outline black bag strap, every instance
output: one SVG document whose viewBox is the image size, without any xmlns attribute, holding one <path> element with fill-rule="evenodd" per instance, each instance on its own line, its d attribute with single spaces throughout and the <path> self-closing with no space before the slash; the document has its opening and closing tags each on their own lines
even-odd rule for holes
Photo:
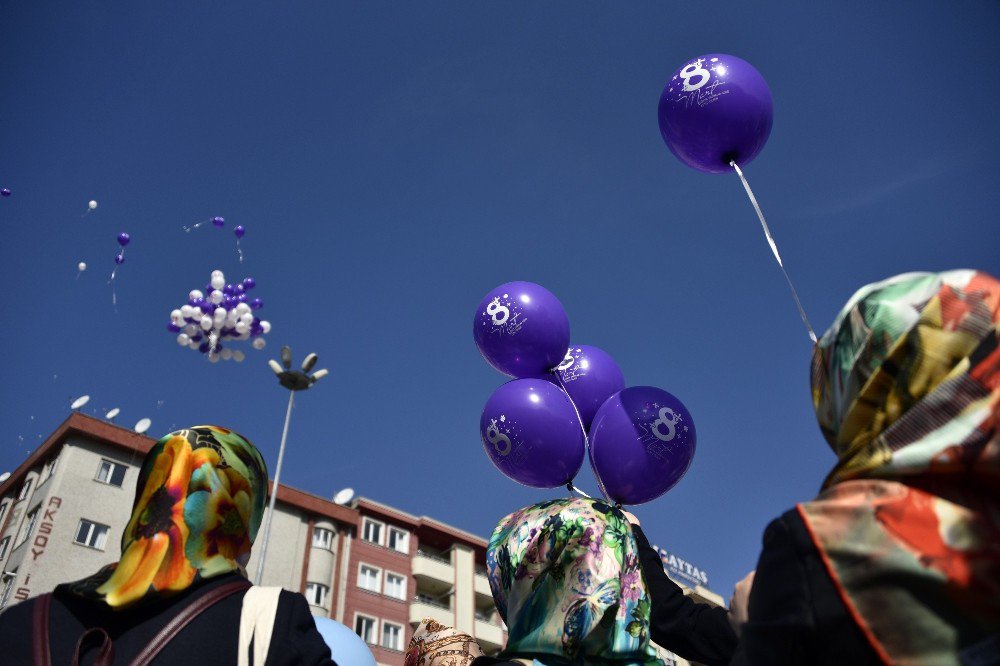
<svg viewBox="0 0 1000 666">
<path fill-rule="evenodd" d="M 247 580 L 239 580 L 222 585 L 201 596 L 175 616 L 163 629 L 154 636 L 143 651 L 131 662 L 131 666 L 147 666 L 169 642 L 185 627 L 200 614 L 223 599 L 236 593 L 253 587 Z"/>
<path fill-rule="evenodd" d="M 51 659 L 49 637 L 49 613 L 51 602 L 51 593 L 47 593 L 37 597 L 33 611 L 33 622 L 32 632 L 34 665 L 39 666 L 51 666 Z"/>
</svg>

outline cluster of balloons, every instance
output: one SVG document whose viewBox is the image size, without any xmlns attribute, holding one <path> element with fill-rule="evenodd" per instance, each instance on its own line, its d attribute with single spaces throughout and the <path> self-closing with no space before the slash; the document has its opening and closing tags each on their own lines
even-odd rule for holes
<svg viewBox="0 0 1000 666">
<path fill-rule="evenodd" d="M 214 270 L 204 292 L 196 289 L 191 291 L 186 304 L 172 311 L 167 329 L 176 335 L 177 344 L 207 355 L 209 361 L 230 360 L 241 362 L 246 358 L 242 350 L 231 348 L 223 344 L 224 339 L 227 344 L 252 338 L 251 346 L 258 351 L 267 346 L 263 337 L 271 330 L 269 321 L 259 319 L 253 314 L 264 306 L 260 298 L 250 298 L 247 293 L 257 285 L 251 276 L 236 284 L 228 284 L 222 271 Z"/>
<path fill-rule="evenodd" d="M 225 224 L 225 218 L 220 216 L 216 216 L 202 221 L 190 226 L 184 227 L 185 232 L 189 232 L 202 226 L 210 222 L 215 226 L 219 228 L 223 228 Z M 237 225 L 233 230 L 236 237 L 236 244 L 239 260 L 242 264 L 244 257 L 240 244 L 240 240 L 244 237 L 246 230 L 243 225 Z"/>
<path fill-rule="evenodd" d="M 532 487 L 551 488 L 571 484 L 589 450 L 590 463 L 606 497 L 622 504 L 639 504 L 657 498 L 674 486 L 686 472 L 695 453 L 696 433 L 689 411 L 676 397 L 656 387 L 626 387 L 623 372 L 611 356 L 599 348 L 586 345 L 570 346 L 569 320 L 562 305 L 551 292 L 532 282 L 508 282 L 489 292 L 480 304 L 473 322 L 474 339 L 486 362 L 502 373 L 516 377 L 496 390 L 487 402 L 480 419 L 480 434 L 486 454 L 500 471 L 513 480 Z"/>
</svg>

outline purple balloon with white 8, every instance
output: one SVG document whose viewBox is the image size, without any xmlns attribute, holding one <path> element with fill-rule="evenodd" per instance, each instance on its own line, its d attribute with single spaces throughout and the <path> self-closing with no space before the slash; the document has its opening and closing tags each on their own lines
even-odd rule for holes
<svg viewBox="0 0 1000 666">
<path fill-rule="evenodd" d="M 552 293 L 538 284 L 522 281 L 503 284 L 492 290 L 483 298 L 476 312 L 473 324 L 474 339 L 481 353 L 488 363 L 501 372 L 516 377 L 536 377 L 558 365 L 563 359 L 569 344 L 570 329 L 568 318 L 562 305 Z"/>
<path fill-rule="evenodd" d="M 623 504 L 639 504 L 650 501 L 667 492 L 684 476 L 692 461 L 696 447 L 696 431 L 691 415 L 681 401 L 667 391 L 649 386 L 625 388 L 611 397 L 598 410 L 590 431 L 590 461 L 596 476 L 609 497 Z"/>
<path fill-rule="evenodd" d="M 497 468 L 508 477 L 524 485 L 540 488 L 551 488 L 563 486 L 572 480 L 580 470 L 585 452 L 584 436 L 572 405 L 563 391 L 543 379 L 515 379 L 499 387 L 486 403 L 480 420 L 480 435 L 486 453 Z"/>
<path fill-rule="evenodd" d="M 773 99 L 765 78 L 749 63 L 732 55 L 712 53 L 691 60 L 678 69 L 666 84 L 660 97 L 658 116 L 662 138 L 676 157 L 692 168 L 709 173 L 732 173 L 731 160 L 741 167 L 756 157 L 768 139 L 773 124 Z"/>
</svg>

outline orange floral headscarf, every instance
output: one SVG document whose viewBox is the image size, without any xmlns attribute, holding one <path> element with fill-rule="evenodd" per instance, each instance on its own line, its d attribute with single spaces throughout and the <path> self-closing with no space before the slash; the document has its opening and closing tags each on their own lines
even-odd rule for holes
<svg viewBox="0 0 1000 666">
<path fill-rule="evenodd" d="M 120 561 L 85 579 L 69 585 L 69 591 L 80 596 L 102 600 L 115 609 L 130 606 L 141 600 L 171 595 L 185 589 L 197 581 L 237 570 L 247 557 L 263 516 L 266 498 L 267 467 L 256 448 L 236 432 L 215 426 L 197 426 L 168 434 L 156 443 L 147 456 L 138 478 L 133 512 L 122 536 L 122 555 Z"/>
</svg>

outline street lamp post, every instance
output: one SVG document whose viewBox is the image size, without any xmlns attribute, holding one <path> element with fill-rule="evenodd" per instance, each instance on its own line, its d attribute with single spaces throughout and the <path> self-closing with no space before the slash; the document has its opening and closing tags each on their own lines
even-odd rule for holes
<svg viewBox="0 0 1000 666">
<path fill-rule="evenodd" d="M 318 360 L 316 353 L 310 353 L 304 360 L 300 370 L 291 370 L 292 361 L 290 347 L 284 346 L 281 350 L 281 364 L 272 359 L 268 363 L 278 378 L 280 384 L 289 390 L 289 398 L 279 450 L 278 458 L 265 525 L 264 536 L 254 584 L 260 585 L 264 569 L 280 478 L 284 453 L 293 405 L 295 392 L 306 390 L 329 373 L 325 368 L 308 375 Z"/>
</svg>

